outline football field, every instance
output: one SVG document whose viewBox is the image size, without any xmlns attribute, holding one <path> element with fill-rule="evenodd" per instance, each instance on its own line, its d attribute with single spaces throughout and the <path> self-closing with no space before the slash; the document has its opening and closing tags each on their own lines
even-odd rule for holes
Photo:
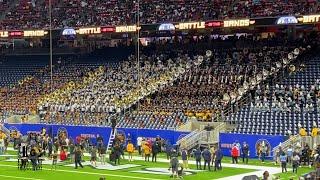
<svg viewBox="0 0 320 180">
<path fill-rule="evenodd" d="M 137 180 L 135 179 L 144 180 L 158 180 L 171 179 L 170 175 L 168 159 L 164 158 L 164 154 L 161 153 L 157 163 L 153 162 L 145 162 L 140 156 L 134 156 L 135 161 L 131 162 L 123 158 L 118 166 L 113 166 L 112 164 L 106 163 L 106 165 L 101 165 L 101 163 L 97 161 L 97 167 L 92 166 L 89 161 L 89 157 L 85 157 L 83 162 L 84 168 L 75 169 L 73 164 L 69 161 L 63 162 L 59 162 L 55 170 L 51 165 L 51 160 L 44 161 L 42 170 L 34 171 L 29 169 L 25 170 L 19 170 L 17 166 L 17 161 L 16 157 L 12 157 L 9 159 L 1 157 L 0 166 L 0 179 L 6 179 L 47 180 L 58 180 L 62 179 L 71 180 L 96 180 L 103 178 L 113 180 Z M 289 168 L 287 173 L 281 173 L 281 170 L 278 165 L 276 166 L 270 161 L 262 165 L 258 160 L 250 160 L 249 164 L 247 165 L 240 163 L 235 165 L 230 163 L 230 158 L 225 157 L 222 164 L 223 168 L 222 171 L 197 170 L 193 159 L 189 159 L 189 169 L 185 170 L 185 174 L 182 179 L 191 180 L 197 179 L 201 180 L 222 179 L 228 180 L 239 179 L 246 175 L 257 175 L 261 177 L 263 172 L 267 170 L 276 177 L 280 177 L 280 179 L 298 179 L 299 175 L 304 174 L 314 169 L 307 167 L 300 168 L 297 175 L 292 173 L 290 167 Z"/>
</svg>

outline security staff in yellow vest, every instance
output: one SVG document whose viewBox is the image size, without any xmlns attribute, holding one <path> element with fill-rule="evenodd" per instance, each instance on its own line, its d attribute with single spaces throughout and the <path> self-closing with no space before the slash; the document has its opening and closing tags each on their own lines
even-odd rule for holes
<svg viewBox="0 0 320 180">
<path fill-rule="evenodd" d="M 311 134 L 312 137 L 316 137 L 318 135 L 319 129 L 320 128 L 314 127 L 313 128 Z"/>
<path fill-rule="evenodd" d="M 0 131 L 0 139 L 4 139 L 3 140 L 6 138 L 6 134 L 1 130 Z"/>
<path fill-rule="evenodd" d="M 312 139 L 312 144 L 313 146 L 317 146 L 319 137 L 318 138 L 319 129 L 319 127 L 318 129 L 315 125 L 312 129 L 311 133 Z"/>
<path fill-rule="evenodd" d="M 299 135 L 302 136 L 307 136 L 307 133 L 305 128 L 301 127 L 300 126 Z"/>
<path fill-rule="evenodd" d="M 299 124 L 298 127 L 300 128 L 299 131 L 299 135 L 300 135 L 302 139 L 302 143 L 301 141 L 303 147 L 304 146 L 307 144 L 305 144 L 307 133 L 306 129 L 304 128 Z"/>
</svg>

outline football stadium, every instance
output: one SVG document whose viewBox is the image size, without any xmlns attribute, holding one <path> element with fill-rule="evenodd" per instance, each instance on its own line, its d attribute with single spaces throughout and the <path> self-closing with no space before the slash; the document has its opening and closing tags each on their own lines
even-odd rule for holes
<svg viewBox="0 0 320 180">
<path fill-rule="evenodd" d="M 197 180 L 320 180 L 320 0 L 0 0 L 0 180 L 167 180 L 174 179 Z"/>
</svg>

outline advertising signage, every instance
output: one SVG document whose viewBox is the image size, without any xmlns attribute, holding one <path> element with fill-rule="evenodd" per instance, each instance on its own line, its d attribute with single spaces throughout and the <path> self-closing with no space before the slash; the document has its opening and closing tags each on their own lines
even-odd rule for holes
<svg viewBox="0 0 320 180">
<path fill-rule="evenodd" d="M 23 36 L 26 37 L 42 37 L 46 35 L 47 33 L 48 35 L 48 32 L 43 30 L 26 30 L 28 31 L 23 31 Z"/>
<path fill-rule="evenodd" d="M 293 24 L 297 24 L 298 22 L 297 18 L 293 16 L 285 16 L 278 18 L 278 19 L 276 23 L 278 25 L 284 25 Z"/>
<path fill-rule="evenodd" d="M 205 27 L 205 22 L 203 21 L 199 22 L 191 22 L 183 23 L 179 23 L 175 25 L 176 29 L 183 30 L 198 29 L 204 29 Z"/>
<path fill-rule="evenodd" d="M 70 28 L 66 29 L 64 29 L 62 33 L 62 35 L 67 36 L 69 36 L 76 35 L 76 31 L 74 29 Z"/>
<path fill-rule="evenodd" d="M 119 32 L 117 33 L 122 32 L 135 32 L 139 29 L 141 28 L 139 27 L 138 27 L 135 25 L 131 25 L 129 26 L 116 26 L 115 31 L 115 32 Z"/>
<path fill-rule="evenodd" d="M 4 38 L 9 37 L 9 32 L 7 31 L 0 31 L 0 38 Z"/>
<path fill-rule="evenodd" d="M 223 25 L 223 21 L 206 21 L 205 24 L 206 29 L 207 28 L 211 28 L 220 27 Z"/>
<path fill-rule="evenodd" d="M 250 19 L 237 19 L 235 20 L 227 20 L 223 21 L 223 27 L 247 27 L 251 25 L 252 24 L 254 24 L 254 21 L 250 21 Z"/>
<path fill-rule="evenodd" d="M 175 30 L 175 26 L 171 23 L 164 23 L 166 24 L 161 24 L 158 29 L 160 31 L 174 31 Z"/>
<path fill-rule="evenodd" d="M 113 27 L 101 27 L 101 32 L 104 33 L 108 33 L 115 32 L 115 28 Z"/>
<path fill-rule="evenodd" d="M 100 34 L 101 32 L 101 28 L 99 27 L 91 27 L 89 28 L 80 28 L 77 30 L 76 31 L 77 34 L 83 35 L 96 34 Z"/>
<path fill-rule="evenodd" d="M 302 18 L 299 18 L 299 21 L 303 23 L 316 23 L 320 22 L 320 14 L 318 15 L 310 15 L 302 16 Z"/>
<path fill-rule="evenodd" d="M 156 34 L 164 34 L 167 32 L 173 33 L 178 33 L 184 30 L 191 30 L 219 28 L 244 28 L 253 26 L 255 27 L 262 27 L 284 25 L 315 24 L 320 23 L 320 14 L 313 15 L 290 16 L 272 17 L 268 17 L 245 19 L 212 20 L 207 21 L 187 22 L 178 22 L 172 23 L 168 22 L 160 24 L 145 24 L 138 27 L 137 25 L 114 26 L 88 27 L 72 28 L 60 29 L 52 30 L 57 31 L 58 36 L 91 35 L 109 33 L 127 33 L 140 31 L 141 33 L 148 34 L 152 32 L 156 32 Z M 47 29 L 44 30 L 36 29 L 34 30 L 0 30 L 0 38 L 13 38 L 36 37 L 43 37 L 49 33 Z"/>
<path fill-rule="evenodd" d="M 10 31 L 9 33 L 9 37 L 23 37 L 23 31 Z"/>
</svg>

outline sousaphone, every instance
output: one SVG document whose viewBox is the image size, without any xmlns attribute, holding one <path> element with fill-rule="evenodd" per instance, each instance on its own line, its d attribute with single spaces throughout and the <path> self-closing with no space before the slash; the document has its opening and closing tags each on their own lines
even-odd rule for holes
<svg viewBox="0 0 320 180">
<path fill-rule="evenodd" d="M 293 53 L 289 53 L 288 55 L 288 59 L 291 60 L 295 59 L 294 58 L 294 54 Z"/>
<path fill-rule="evenodd" d="M 238 93 L 241 97 L 245 92 L 245 89 L 242 87 L 238 89 Z"/>
<path fill-rule="evenodd" d="M 230 101 L 230 97 L 226 92 L 223 96 L 223 101 L 227 102 Z"/>
<path fill-rule="evenodd" d="M 206 57 L 211 57 L 212 55 L 212 51 L 211 50 L 207 50 L 206 53 Z"/>
<path fill-rule="evenodd" d="M 300 54 L 300 49 L 299 48 L 295 48 L 293 52 L 294 55 L 297 56 Z"/>
</svg>

